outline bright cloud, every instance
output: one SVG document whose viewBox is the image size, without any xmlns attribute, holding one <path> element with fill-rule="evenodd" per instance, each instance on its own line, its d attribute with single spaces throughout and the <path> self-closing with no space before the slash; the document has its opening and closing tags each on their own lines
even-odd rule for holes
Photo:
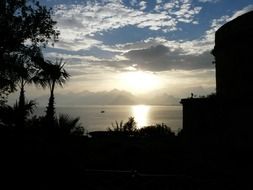
<svg viewBox="0 0 253 190">
<path fill-rule="evenodd" d="M 147 7 L 147 2 L 143 1 L 142 0 L 139 4 L 140 8 L 140 10 L 145 10 Z"/>
<path fill-rule="evenodd" d="M 252 4 L 248 6 L 247 6 L 241 10 L 235 12 L 234 15 L 228 20 L 233 20 L 233 19 L 246 13 L 250 11 L 253 11 L 253 4 Z"/>
<path fill-rule="evenodd" d="M 192 7 L 189 0 L 185 0 L 183 1 L 174 1 L 169 10 L 165 4 L 161 12 L 144 12 L 147 6 L 147 1 L 141 1 L 139 3 L 140 9 L 135 9 L 125 6 L 121 1 L 105 1 L 100 3 L 91 1 L 85 4 L 67 5 L 62 4 L 54 7 L 55 11 L 55 18 L 58 22 L 58 27 L 61 32 L 61 40 L 65 43 L 75 42 L 74 43 L 76 49 L 76 42 L 86 41 L 83 47 L 84 49 L 90 46 L 101 43 L 90 38 L 97 33 L 120 28 L 127 26 L 133 26 L 141 28 L 147 28 L 155 31 L 161 29 L 165 32 L 178 30 L 177 23 L 189 23 L 194 22 L 195 15 L 199 14 L 201 7 Z M 132 0 L 130 3 L 135 6 L 136 1 Z"/>
<path fill-rule="evenodd" d="M 133 7 L 134 6 L 137 4 L 137 0 L 131 0 L 130 3 Z"/>
<path fill-rule="evenodd" d="M 221 0 L 198 0 L 199 2 L 204 3 L 216 3 Z"/>
</svg>

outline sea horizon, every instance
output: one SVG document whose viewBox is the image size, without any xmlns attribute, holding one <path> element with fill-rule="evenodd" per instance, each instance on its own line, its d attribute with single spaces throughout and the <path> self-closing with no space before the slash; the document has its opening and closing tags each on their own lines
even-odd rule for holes
<svg viewBox="0 0 253 190">
<path fill-rule="evenodd" d="M 68 105 L 56 105 L 56 115 L 62 114 L 66 114 L 74 118 L 78 117 L 81 119 L 79 121 L 87 132 L 98 131 L 104 131 L 109 129 L 107 128 L 112 128 L 112 124 L 114 124 L 121 121 L 126 122 L 129 117 L 134 117 L 137 124 L 137 128 L 140 128 L 153 125 L 160 124 L 164 124 L 171 128 L 172 131 L 177 132 L 182 128 L 182 105 L 155 105 L 138 104 L 134 105 L 82 105 L 78 106 L 76 105 L 72 106 Z M 35 115 L 41 116 L 45 114 L 46 106 L 37 106 L 34 112 L 34 116 Z"/>
</svg>

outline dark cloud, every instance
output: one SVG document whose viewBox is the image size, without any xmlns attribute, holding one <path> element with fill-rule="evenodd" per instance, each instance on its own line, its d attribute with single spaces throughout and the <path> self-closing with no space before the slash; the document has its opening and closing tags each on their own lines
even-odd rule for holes
<svg viewBox="0 0 253 190">
<path fill-rule="evenodd" d="M 183 50 L 179 49 L 173 51 L 169 48 L 163 45 L 160 45 L 156 46 L 152 46 L 148 48 L 139 50 L 132 50 L 124 54 L 124 56 L 128 58 L 133 64 L 137 64 L 139 68 L 143 70 L 154 71 L 177 70 L 186 70 L 207 69 L 215 67 L 212 65 L 213 57 L 210 53 L 211 52 L 205 52 L 201 54 L 192 55 L 194 54 L 188 55 L 184 54 Z"/>
<path fill-rule="evenodd" d="M 128 59 L 116 59 L 115 55 L 120 55 L 120 52 L 108 51 L 98 47 L 94 47 L 84 50 L 80 50 L 76 51 L 72 50 L 68 50 L 57 48 L 49 48 L 48 52 L 53 52 L 65 56 L 65 61 L 70 65 L 80 65 L 80 70 L 84 69 L 89 72 L 95 69 L 109 68 L 115 71 L 123 71 L 128 70 L 129 66 L 135 65 L 136 68 L 141 70 L 148 71 L 158 72 L 162 71 L 175 70 L 186 70 L 209 69 L 214 68 L 212 62 L 214 59 L 210 52 L 206 51 L 200 54 L 186 54 L 184 50 L 182 49 L 171 50 L 170 48 L 163 45 L 157 45 L 155 46 L 151 46 L 147 48 L 136 50 L 131 50 L 120 56 L 123 56 Z M 76 72 L 75 70 L 74 75 L 82 75 L 82 72 Z"/>
<path fill-rule="evenodd" d="M 93 56 L 99 59 L 110 59 L 114 57 L 114 56 L 119 54 L 120 53 L 111 51 L 103 50 L 100 48 L 94 46 L 88 49 L 72 50 L 70 50 L 59 48 L 51 48 L 49 47 L 44 50 L 45 53 L 52 53 L 50 52 L 56 53 L 60 55 L 64 55 L 75 56 Z"/>
<path fill-rule="evenodd" d="M 61 15 L 57 15 L 56 18 L 57 22 L 58 20 L 58 25 L 64 26 L 74 29 L 83 28 L 84 26 L 81 21 L 82 20 L 75 17 L 72 15 L 71 17 L 67 18 L 61 18 L 60 20 L 60 16 L 61 17 L 64 15 L 59 16 Z"/>
</svg>

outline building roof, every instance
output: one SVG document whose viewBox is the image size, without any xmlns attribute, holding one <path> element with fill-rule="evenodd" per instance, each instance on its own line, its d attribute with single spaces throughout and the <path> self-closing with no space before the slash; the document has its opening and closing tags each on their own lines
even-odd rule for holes
<svg viewBox="0 0 253 190">
<path fill-rule="evenodd" d="M 253 11 L 244 14 L 240 16 L 225 24 L 217 30 L 216 34 L 215 35 L 215 47 L 212 53 L 216 56 L 217 52 L 224 51 L 227 49 L 233 48 L 235 51 L 235 46 L 239 47 L 240 45 L 244 45 L 239 48 L 241 48 L 244 46 L 252 46 L 253 40 Z"/>
</svg>

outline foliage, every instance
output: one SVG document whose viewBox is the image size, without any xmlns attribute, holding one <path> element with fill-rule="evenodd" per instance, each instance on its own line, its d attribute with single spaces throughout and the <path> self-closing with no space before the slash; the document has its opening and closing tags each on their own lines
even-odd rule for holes
<svg viewBox="0 0 253 190">
<path fill-rule="evenodd" d="M 154 126 L 150 126 L 144 127 L 138 130 L 140 136 L 149 137 L 171 137 L 175 136 L 174 132 L 172 132 L 171 128 L 166 125 L 163 123 L 161 124 L 157 124 Z"/>
<path fill-rule="evenodd" d="M 129 120 L 125 123 L 124 124 L 122 120 L 119 124 L 116 120 L 115 123 L 116 124 L 115 126 L 112 122 L 112 128 L 108 128 L 108 131 L 113 132 L 120 132 L 128 134 L 131 134 L 136 131 L 137 128 L 135 119 L 133 118 L 135 117 L 129 117 Z"/>
<path fill-rule="evenodd" d="M 52 10 L 40 5 L 39 1 L 35 0 L 2 0 L 0 3 L 0 36 L 3 36 L 0 39 L 0 87 L 1 91 L 5 94 L 5 99 L 9 93 L 15 90 L 17 80 L 16 76 L 20 74 L 16 69 L 13 62 L 17 56 L 26 57 L 30 62 L 38 64 L 43 61 L 43 57 L 41 51 L 41 47 L 45 47 L 49 41 L 53 42 L 58 40 L 59 31 L 56 30 L 55 27 L 56 22 L 52 20 L 51 16 L 52 14 Z"/>
<path fill-rule="evenodd" d="M 58 119 L 57 120 L 57 127 L 59 130 L 59 134 L 63 136 L 71 135 L 80 136 L 84 134 L 84 129 L 81 124 L 82 123 L 79 123 L 80 118 L 79 117 L 75 118 L 71 118 L 69 115 L 65 114 L 60 114 Z"/>
<path fill-rule="evenodd" d="M 2 88 L 0 88 L 0 107 L 5 105 L 6 104 L 8 95 L 12 92 L 13 92 L 13 89 L 9 88 L 6 86 Z"/>
<path fill-rule="evenodd" d="M 40 5 L 39 1 L 29 0 L 5 0 L 1 2 L 0 12 L 1 36 L 5 36 L 5 38 L 2 38 L 0 42 L 2 43 L 7 50 L 14 50 L 18 49 L 23 46 L 25 41 L 28 40 L 33 44 L 31 45 L 36 45 L 39 43 L 45 45 L 51 40 L 57 40 L 58 38 L 59 32 L 54 29 L 56 22 L 51 19 L 52 10 L 48 9 L 44 6 Z"/>
<path fill-rule="evenodd" d="M 0 125 L 3 126 L 13 127 L 14 126 L 15 116 L 16 115 L 14 110 L 13 107 L 12 107 L 8 105 L 4 105 L 0 106 Z"/>
<path fill-rule="evenodd" d="M 134 132 L 137 128 L 136 122 L 134 118 L 135 117 L 130 117 L 128 121 L 125 123 L 123 127 L 124 131 L 129 132 Z"/>
<path fill-rule="evenodd" d="M 35 78 L 34 77 L 35 84 L 39 84 L 40 85 L 44 88 L 49 87 L 50 91 L 49 103 L 48 104 L 46 112 L 46 116 L 51 123 L 55 118 L 54 96 L 54 94 L 55 85 L 58 85 L 62 87 L 68 79 L 69 79 L 70 75 L 64 68 L 65 64 L 65 62 L 63 62 L 63 59 L 56 59 L 56 61 L 54 63 L 48 60 L 48 61 L 43 64 L 41 68 L 42 68 L 37 74 Z"/>
<path fill-rule="evenodd" d="M 161 124 L 157 124 L 153 126 L 149 126 L 138 129 L 137 130 L 136 124 L 136 120 L 135 122 L 134 117 L 130 117 L 128 121 L 125 124 L 123 121 L 119 122 L 115 121 L 115 125 L 113 122 L 112 124 L 112 128 L 108 128 L 108 131 L 112 133 L 113 134 L 124 134 L 132 136 L 145 137 L 175 137 L 175 133 L 172 131 L 170 127 L 163 123 Z"/>
<path fill-rule="evenodd" d="M 12 107 L 8 105 L 0 106 L 0 123 L 5 126 L 14 127 L 20 126 L 20 118 L 21 114 L 20 113 L 21 111 L 18 103 L 16 102 L 13 107 Z M 36 102 L 32 100 L 30 101 L 26 101 L 24 105 L 24 108 L 22 108 L 22 113 L 24 110 L 24 122 L 27 122 L 28 118 L 33 112 L 36 105 Z"/>
<path fill-rule="evenodd" d="M 108 130 L 109 131 L 113 132 L 111 131 L 118 132 L 123 132 L 124 130 L 123 131 L 124 127 L 123 129 L 124 123 L 123 125 L 123 120 L 119 121 L 121 122 L 115 121 L 115 126 L 113 122 L 111 125 L 112 125 L 112 128 L 109 127 Z"/>
<path fill-rule="evenodd" d="M 27 55 L 19 54 L 15 54 L 17 55 L 14 55 L 11 62 L 14 70 L 16 74 L 15 76 L 15 80 L 17 85 L 20 90 L 20 94 L 18 103 L 19 111 L 19 121 L 21 126 L 23 125 L 24 127 L 24 122 L 26 113 L 25 103 L 25 86 L 28 84 L 39 82 L 40 81 L 35 81 L 34 79 L 39 69 L 37 65 L 36 65 L 32 62 L 30 57 Z"/>
<path fill-rule="evenodd" d="M 24 108 L 22 108 L 23 110 L 20 110 L 19 104 L 17 102 L 14 106 L 14 110 L 17 110 L 18 113 L 21 111 L 23 112 L 24 111 L 24 115 L 26 120 L 32 113 L 33 115 L 34 109 L 36 106 L 36 102 L 33 100 L 29 100 L 31 101 L 26 101 L 25 105 L 24 103 Z"/>
<path fill-rule="evenodd" d="M 54 90 L 55 84 L 59 85 L 60 87 L 64 87 L 63 86 L 68 79 L 69 79 L 70 75 L 64 68 L 64 67 L 66 63 L 62 61 L 64 60 L 62 58 L 60 59 L 56 59 L 55 62 L 53 62 L 49 60 L 45 61 L 45 63 L 41 65 L 41 69 L 37 74 L 37 75 L 34 80 L 37 82 L 37 81 L 40 83 L 35 83 L 40 85 L 44 88 L 49 87 L 51 93 Z"/>
<path fill-rule="evenodd" d="M 65 64 L 62 59 L 54 61 L 54 63 L 48 60 L 45 62 L 41 49 L 45 47 L 51 40 L 52 44 L 58 40 L 59 31 L 55 29 L 56 22 L 51 18 L 52 10 L 40 5 L 39 0 L 2 0 L 0 3 L 0 35 L 5 37 L 0 39 L 0 107 L 0 124 L 4 126 L 13 126 L 34 127 L 35 125 L 42 126 L 53 126 L 53 130 L 56 130 L 63 135 L 71 134 L 74 135 L 82 135 L 85 131 L 79 122 L 79 118 L 71 118 L 66 115 L 60 115 L 58 119 L 55 117 L 54 96 L 54 90 L 56 85 L 63 86 L 66 81 L 70 76 L 68 72 L 64 68 Z M 28 120 L 29 115 L 33 113 L 33 109 L 35 105 L 34 101 L 25 102 L 25 86 L 32 83 L 43 88 L 49 87 L 50 91 L 50 97 L 46 112 L 46 117 L 34 117 Z M 8 95 L 18 89 L 17 86 L 20 90 L 19 100 L 13 107 L 5 105 Z"/>
</svg>

